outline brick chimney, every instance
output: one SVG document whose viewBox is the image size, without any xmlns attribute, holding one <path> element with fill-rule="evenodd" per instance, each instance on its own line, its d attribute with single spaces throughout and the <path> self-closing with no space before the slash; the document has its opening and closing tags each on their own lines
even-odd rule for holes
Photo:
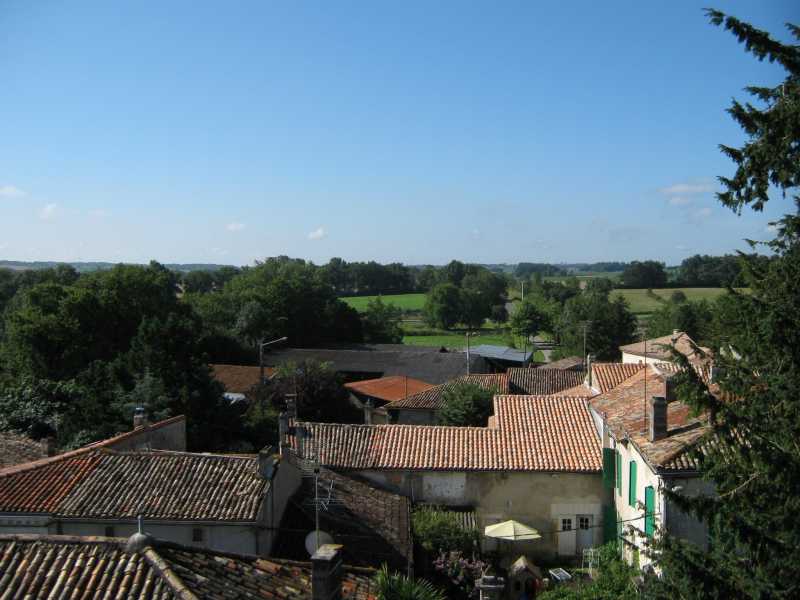
<svg viewBox="0 0 800 600">
<path fill-rule="evenodd" d="M 654 396 L 649 401 L 650 406 L 648 422 L 648 439 L 652 442 L 665 438 L 667 435 L 667 407 L 668 405 L 666 397 Z"/>
<path fill-rule="evenodd" d="M 324 544 L 311 556 L 312 570 L 312 600 L 338 600 L 342 598 L 342 568 L 341 545 L 333 544 Z"/>
<path fill-rule="evenodd" d="M 147 415 L 146 410 L 143 406 L 138 406 L 134 409 L 133 422 L 133 428 L 135 429 L 149 424 Z"/>
</svg>

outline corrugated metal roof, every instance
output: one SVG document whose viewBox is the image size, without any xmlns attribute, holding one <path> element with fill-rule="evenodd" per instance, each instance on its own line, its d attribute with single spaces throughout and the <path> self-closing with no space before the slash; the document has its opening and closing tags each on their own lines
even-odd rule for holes
<svg viewBox="0 0 800 600">
<path fill-rule="evenodd" d="M 513 348 L 503 346 L 491 345 L 480 345 L 470 348 L 470 353 L 474 353 L 485 358 L 499 360 L 517 362 L 523 363 L 530 359 L 533 353 L 529 351 L 523 351 Z"/>
</svg>

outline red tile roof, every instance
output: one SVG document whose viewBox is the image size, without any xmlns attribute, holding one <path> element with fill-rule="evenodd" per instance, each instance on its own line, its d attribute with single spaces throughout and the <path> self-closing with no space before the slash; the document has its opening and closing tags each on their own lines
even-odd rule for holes
<svg viewBox="0 0 800 600">
<path fill-rule="evenodd" d="M 675 459 L 700 440 L 710 429 L 705 415 L 693 416 L 688 406 L 679 401 L 669 402 L 667 408 L 667 436 L 659 440 L 649 441 L 647 421 L 648 401 L 652 396 L 666 396 L 666 380 L 650 365 L 639 370 L 632 376 L 614 388 L 590 400 L 591 407 L 603 417 L 617 441 L 626 439 L 634 444 L 648 463 L 656 470 L 672 470 L 681 466 Z"/>
<path fill-rule="evenodd" d="M 389 376 L 385 377 L 355 382 L 345 384 L 346 388 L 356 393 L 375 398 L 388 402 L 399 400 L 425 391 L 434 387 L 434 385 L 417 379 L 403 376 Z"/>
<path fill-rule="evenodd" d="M 117 452 L 101 448 L 77 454 L 69 453 L 54 461 L 0 474 L 0 512 L 31 512 L 48 513 L 66 517 L 105 518 L 134 518 L 139 514 L 151 519 L 174 520 L 255 521 L 269 484 L 258 472 L 257 457 L 229 456 L 175 452 Z"/>
<path fill-rule="evenodd" d="M 311 563 L 209 551 L 151 539 L 139 550 L 126 550 L 124 539 L 92 537 L 21 535 L 0 535 L 0 598 L 91 598 L 97 600 L 195 600 L 199 599 L 220 600 L 231 598 L 250 600 L 270 598 L 286 600 L 311 600 Z M 348 600 L 375 600 L 374 570 L 344 566 L 342 581 L 343 599 Z"/>
<path fill-rule="evenodd" d="M 217 364 L 210 364 L 213 377 L 222 384 L 226 392 L 246 394 L 259 384 L 260 380 L 260 366 Z M 265 367 L 264 370 L 265 377 L 270 378 L 274 373 L 275 369 L 270 367 Z"/>
<path fill-rule="evenodd" d="M 533 369 L 527 368 L 512 368 L 508 370 L 509 384 L 512 393 L 539 395 L 547 395 L 560 394 L 565 390 L 582 384 L 585 376 L 584 371 L 579 371 L 549 368 L 545 366 Z"/>
<path fill-rule="evenodd" d="M 602 393 L 612 389 L 644 368 L 644 364 L 634 363 L 595 363 L 591 365 L 592 371 L 592 387 L 598 390 Z"/>
<path fill-rule="evenodd" d="M 493 426 L 487 428 L 408 425 L 352 425 L 313 423 L 298 423 L 298 428 L 309 431 L 311 436 L 302 442 L 302 456 L 318 456 L 324 465 L 334 468 L 361 470 L 410 470 L 595 472 L 601 469 L 599 440 L 585 399 L 553 396 L 506 396 L 495 396 Z M 293 437 L 290 442 L 297 448 L 297 438 Z"/>
<path fill-rule="evenodd" d="M 384 408 L 388 410 L 397 409 L 414 409 L 437 410 L 442 408 L 444 404 L 444 393 L 463 383 L 473 384 L 487 390 L 494 390 L 500 394 L 509 394 L 509 382 L 506 374 L 475 374 L 462 376 L 448 382 L 432 387 L 425 391 L 387 404 Z"/>
</svg>

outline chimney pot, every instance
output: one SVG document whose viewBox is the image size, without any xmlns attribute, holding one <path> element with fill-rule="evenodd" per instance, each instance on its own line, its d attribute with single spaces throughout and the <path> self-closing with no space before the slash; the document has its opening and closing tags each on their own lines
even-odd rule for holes
<svg viewBox="0 0 800 600">
<path fill-rule="evenodd" d="M 342 561 L 341 552 L 342 546 L 337 544 L 324 544 L 311 556 L 312 570 L 312 600 L 338 600 L 342 598 Z"/>
<path fill-rule="evenodd" d="M 143 406 L 139 406 L 134 409 L 133 421 L 133 425 L 134 429 L 144 426 L 148 424 L 148 420 L 146 411 Z"/>
<path fill-rule="evenodd" d="M 648 423 L 648 437 L 651 442 L 657 441 L 667 436 L 667 398 L 659 396 L 654 396 L 649 400 L 650 407 Z"/>
</svg>

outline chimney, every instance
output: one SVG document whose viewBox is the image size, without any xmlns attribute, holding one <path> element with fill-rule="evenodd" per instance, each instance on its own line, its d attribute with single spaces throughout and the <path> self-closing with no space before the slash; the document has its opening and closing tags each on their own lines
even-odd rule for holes
<svg viewBox="0 0 800 600">
<path fill-rule="evenodd" d="M 133 428 L 135 429 L 149 424 L 146 411 L 143 406 L 138 406 L 134 409 L 133 422 Z"/>
<path fill-rule="evenodd" d="M 42 452 L 43 452 L 45 456 L 50 457 L 56 455 L 56 440 L 53 436 L 49 436 L 42 439 L 40 443 L 41 443 Z"/>
<path fill-rule="evenodd" d="M 678 338 L 681 333 L 681 331 L 677 329 L 673 329 L 671 337 L 671 340 L 672 344 L 675 344 Z"/>
<path fill-rule="evenodd" d="M 374 404 L 372 399 L 368 399 L 365 403 L 364 408 L 364 423 L 369 425 L 372 424 L 372 413 L 374 409 Z"/>
<path fill-rule="evenodd" d="M 258 458 L 258 470 L 261 477 L 267 480 L 272 480 L 276 470 L 277 461 L 274 455 L 275 453 L 275 448 L 269 445 L 259 451 Z"/>
<path fill-rule="evenodd" d="M 311 556 L 312 570 L 312 600 L 338 600 L 342 598 L 342 570 L 341 545 L 333 544 L 324 544 Z"/>
<path fill-rule="evenodd" d="M 652 442 L 665 438 L 667 435 L 667 401 L 665 397 L 653 396 L 650 401 L 650 407 L 648 423 L 648 439 Z"/>
</svg>

